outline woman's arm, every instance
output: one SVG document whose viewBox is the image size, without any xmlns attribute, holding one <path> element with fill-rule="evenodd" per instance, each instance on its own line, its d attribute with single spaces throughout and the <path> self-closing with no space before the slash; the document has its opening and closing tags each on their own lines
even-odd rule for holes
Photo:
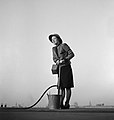
<svg viewBox="0 0 114 120">
<path fill-rule="evenodd" d="M 74 53 L 73 52 L 70 48 L 66 43 L 64 43 L 63 48 L 68 54 L 65 58 L 67 60 L 69 60 L 73 58 L 74 57 Z"/>
</svg>

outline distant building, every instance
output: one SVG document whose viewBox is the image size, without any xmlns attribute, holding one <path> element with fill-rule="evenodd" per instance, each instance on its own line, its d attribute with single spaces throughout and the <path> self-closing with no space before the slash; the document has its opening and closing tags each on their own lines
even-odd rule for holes
<svg viewBox="0 0 114 120">
<path fill-rule="evenodd" d="M 104 106 L 104 103 L 100 103 L 102 104 L 96 104 L 96 106 Z"/>
<path fill-rule="evenodd" d="M 3 106 L 3 104 L 1 104 L 1 109 Z"/>
<path fill-rule="evenodd" d="M 71 106 L 74 108 L 78 108 L 79 107 L 77 102 L 74 102 L 74 105 Z"/>
<path fill-rule="evenodd" d="M 89 103 L 90 108 L 92 105 L 91 100 Z"/>
<path fill-rule="evenodd" d="M 7 105 L 6 103 L 4 107 L 5 107 L 6 109 Z"/>
</svg>

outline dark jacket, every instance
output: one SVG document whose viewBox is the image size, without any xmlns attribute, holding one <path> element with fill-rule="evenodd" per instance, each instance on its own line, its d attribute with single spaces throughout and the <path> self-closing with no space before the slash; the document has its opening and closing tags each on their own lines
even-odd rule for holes
<svg viewBox="0 0 114 120">
<path fill-rule="evenodd" d="M 56 63 L 57 60 L 64 60 L 66 61 L 61 64 L 59 65 L 65 66 L 71 63 L 70 60 L 71 59 L 74 57 L 74 53 L 73 52 L 70 48 L 66 43 L 62 43 L 64 44 L 60 44 L 59 46 L 56 46 L 52 48 L 53 56 L 53 61 Z"/>
</svg>

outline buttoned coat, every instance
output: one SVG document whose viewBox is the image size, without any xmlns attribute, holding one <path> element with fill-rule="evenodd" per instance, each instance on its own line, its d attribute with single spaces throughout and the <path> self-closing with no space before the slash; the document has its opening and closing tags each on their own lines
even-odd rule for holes
<svg viewBox="0 0 114 120">
<path fill-rule="evenodd" d="M 60 44 L 59 46 L 56 46 L 52 48 L 53 54 L 53 61 L 56 63 L 57 60 L 65 60 L 65 62 L 59 65 L 67 65 L 71 63 L 70 60 L 74 57 L 74 53 L 73 52 L 70 48 L 66 43 L 62 43 L 64 44 Z"/>
<path fill-rule="evenodd" d="M 56 63 L 57 60 L 64 60 L 64 62 L 60 64 L 59 65 L 59 66 L 58 79 L 59 77 L 58 82 L 58 86 L 61 88 L 69 88 L 74 87 L 73 81 L 73 77 L 71 65 L 70 66 L 71 62 L 70 60 L 74 57 L 74 54 L 70 47 L 65 43 L 61 43 L 61 44 L 52 48 L 53 56 L 53 61 Z"/>
</svg>

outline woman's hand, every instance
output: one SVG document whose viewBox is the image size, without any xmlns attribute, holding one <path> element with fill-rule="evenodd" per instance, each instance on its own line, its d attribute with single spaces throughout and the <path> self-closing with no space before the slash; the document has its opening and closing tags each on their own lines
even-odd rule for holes
<svg viewBox="0 0 114 120">
<path fill-rule="evenodd" d="M 64 60 L 60 60 L 60 63 L 64 63 L 66 61 Z"/>
<path fill-rule="evenodd" d="M 58 60 L 57 59 L 56 64 L 59 65 L 60 61 Z"/>
<path fill-rule="evenodd" d="M 65 62 L 64 58 L 63 60 L 57 60 L 56 63 L 58 65 Z"/>
</svg>

